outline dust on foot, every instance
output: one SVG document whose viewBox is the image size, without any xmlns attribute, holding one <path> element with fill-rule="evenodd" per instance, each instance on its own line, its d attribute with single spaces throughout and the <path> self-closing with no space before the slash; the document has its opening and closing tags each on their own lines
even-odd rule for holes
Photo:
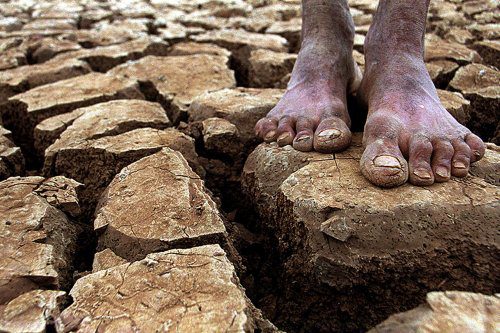
<svg viewBox="0 0 500 333">
<path fill-rule="evenodd" d="M 350 129 L 351 121 L 347 111 L 346 100 L 347 90 L 355 91 L 361 80 L 361 71 L 354 61 L 349 57 L 342 63 L 349 63 L 353 65 L 341 66 L 349 70 L 341 70 L 334 65 L 338 61 L 332 62 L 326 57 L 317 59 L 324 64 L 317 65 L 317 61 L 313 61 L 315 68 L 308 68 L 312 62 L 308 60 L 300 61 L 304 58 L 310 58 L 309 55 L 300 56 L 293 71 L 291 80 L 284 95 L 275 107 L 255 125 L 255 133 L 266 142 L 276 141 L 280 146 L 291 145 L 298 151 L 315 151 L 329 153 L 343 150 L 348 147 L 351 142 L 351 133 Z"/>
</svg>

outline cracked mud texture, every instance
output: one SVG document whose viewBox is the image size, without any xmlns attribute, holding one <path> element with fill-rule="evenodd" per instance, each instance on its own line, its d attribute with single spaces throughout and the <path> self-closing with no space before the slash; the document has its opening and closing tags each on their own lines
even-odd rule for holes
<svg viewBox="0 0 500 333">
<path fill-rule="evenodd" d="M 457 92 L 452 92 L 444 90 L 437 90 L 440 101 L 443 106 L 458 122 L 465 125 L 469 122 L 471 117 L 469 111 L 470 102 L 463 97 L 463 95 Z"/>
<path fill-rule="evenodd" d="M 137 100 L 124 100 L 103 103 L 88 107 L 80 117 L 76 118 L 54 143 L 45 150 L 45 159 L 43 171 L 47 175 L 61 174 L 85 184 L 81 197 L 82 208 L 88 217 L 92 214 L 100 194 L 122 168 L 144 157 L 157 152 L 165 147 L 169 147 L 182 153 L 195 171 L 202 175 L 204 171 L 199 164 L 193 139 L 173 128 L 166 128 L 170 122 L 163 109 L 156 103 Z"/>
<path fill-rule="evenodd" d="M 401 308 L 412 306 L 427 289 L 463 289 L 491 293 L 495 288 L 494 270 L 498 263 L 499 244 L 496 235 L 497 223 L 500 219 L 499 189 L 480 178 L 471 176 L 465 179 L 453 179 L 448 183 L 435 185 L 429 188 L 408 185 L 389 191 L 370 186 L 359 171 L 359 160 L 362 151 L 360 136 L 356 134 L 353 146 L 346 151 L 335 155 L 306 154 L 295 151 L 289 147 L 279 148 L 275 145 L 260 145 L 248 158 L 243 173 L 243 187 L 259 214 L 262 224 L 275 234 L 279 242 L 284 292 L 280 314 L 300 329 L 349 331 L 366 328 Z M 355 326 L 343 325 L 342 316 L 354 317 L 362 315 L 364 319 Z M 313 304 L 337 299 L 340 305 L 320 310 Z M 309 321 L 298 322 L 292 319 L 304 317 L 304 312 L 308 313 Z M 316 325 L 319 318 L 323 319 L 323 325 Z M 395 289 L 399 290 L 398 295 L 391 293 Z"/>
<path fill-rule="evenodd" d="M 79 108 L 68 114 L 64 114 L 46 119 L 35 128 L 35 146 L 41 155 L 45 154 L 46 163 L 51 163 L 54 153 L 62 148 L 81 143 L 83 141 L 121 134 L 140 127 L 147 127 L 163 129 L 172 125 L 161 106 L 157 103 L 140 100 L 132 100 L 118 100 L 97 104 L 83 108 Z"/>
<path fill-rule="evenodd" d="M 428 333 L 433 332 L 449 333 L 456 332 L 472 332 L 485 333 L 498 331 L 498 320 L 497 316 L 500 311 L 500 299 L 498 295 L 491 296 L 467 292 L 451 291 L 444 292 L 432 292 L 427 294 L 426 303 L 412 310 L 402 313 L 393 315 L 367 333 L 383 333 L 416 332 Z"/>
<path fill-rule="evenodd" d="M 93 273 L 123 264 L 128 262 L 127 260 L 122 258 L 117 255 L 111 250 L 108 248 L 104 249 L 95 253 L 92 265 L 92 271 Z"/>
<path fill-rule="evenodd" d="M 264 116 L 274 107 L 281 97 L 283 90 L 277 89 L 236 88 L 221 90 L 204 94 L 195 99 L 188 110 L 191 133 L 197 140 L 199 149 L 200 161 L 207 173 L 207 184 L 216 194 L 229 201 L 240 197 L 239 190 L 240 176 L 246 157 L 258 143 L 258 139 L 255 137 L 254 130 L 255 123 Z"/>
<path fill-rule="evenodd" d="M 2 254 L 0 261 L 0 330 L 10 332 L 45 332 L 46 327 L 58 315 L 59 305 L 65 293 L 57 289 L 69 289 L 72 284 L 76 253 L 83 244 L 79 244 L 83 229 L 62 211 L 78 214 L 76 194 L 78 184 L 72 180 L 62 177 L 46 179 L 39 177 L 13 177 L 0 183 L 0 250 Z"/>
<path fill-rule="evenodd" d="M 160 102 L 164 105 L 171 120 L 176 123 L 183 119 L 187 118 L 187 109 L 195 97 L 207 92 L 234 87 L 236 84 L 233 72 L 227 67 L 228 57 L 203 54 L 195 55 L 168 57 L 157 57 L 149 56 L 134 62 L 121 65 L 111 70 L 109 74 L 118 77 L 132 78 L 141 82 L 148 83 L 153 86 L 155 91 L 153 94 L 157 94 Z"/>
<path fill-rule="evenodd" d="M 20 144 L 22 148 L 28 152 L 32 150 L 33 132 L 36 125 L 49 117 L 72 111 L 77 108 L 115 99 L 143 99 L 144 95 L 140 92 L 138 83 L 132 80 L 98 73 L 90 73 L 85 75 L 37 87 L 26 92 L 10 97 L 1 110 L 5 126 L 13 131 L 14 140 Z"/>
<path fill-rule="evenodd" d="M 50 179 L 38 177 L 12 178 L 6 182 L 29 180 L 27 185 L 15 184 L 13 198 L 0 196 L 0 221 L 10 214 L 42 214 L 41 220 L 19 229 L 28 237 L 7 236 L 1 246 L 25 240 L 23 249 L 36 248 L 44 253 L 13 264 L 54 265 L 55 276 L 26 278 L 26 266 L 15 266 L 15 279 L 0 288 L 0 298 L 7 294 L 2 291 L 21 290 L 0 303 L 0 330 L 20 331 L 20 321 L 31 331 L 54 331 L 59 312 L 70 305 L 63 293 L 92 268 L 93 273 L 76 285 L 76 296 L 89 280 L 98 285 L 129 260 L 141 259 L 152 251 L 219 243 L 231 260 L 242 281 L 248 294 L 267 316 L 289 332 L 308 330 L 366 331 L 393 314 L 424 304 L 427 291 L 456 289 L 492 293 L 499 241 L 491 222 L 498 219 L 498 187 L 500 180 L 500 154 L 498 146 L 488 142 L 485 158 L 472 166 L 469 178 L 420 189 L 407 187 L 383 193 L 364 182 L 357 170 L 360 145 L 341 155 L 304 154 L 285 148 L 261 145 L 248 161 L 266 161 L 267 166 L 258 165 L 258 175 L 244 173 L 244 185 L 252 201 L 241 192 L 241 172 L 248 155 L 259 143 L 252 128 L 280 100 L 285 88 L 300 46 L 301 10 L 300 0 L 158 0 L 104 1 L 3 0 L 0 11 L 0 180 L 10 176 L 54 176 Z M 498 10 L 490 0 L 459 1 L 432 0 L 426 34 L 426 65 L 444 107 L 459 121 L 488 141 L 499 143 L 498 106 L 499 47 Z M 101 323 L 100 331 L 128 330 L 125 316 L 110 323 L 106 311 L 120 311 L 142 323 L 156 325 L 159 316 L 143 322 L 138 309 L 156 299 L 133 294 L 115 296 L 128 309 L 105 305 L 80 323 L 82 309 L 92 308 L 94 297 L 108 297 L 97 287 L 64 313 L 78 314 L 74 328 Z M 356 31 L 353 58 L 364 69 L 363 42 L 377 7 L 375 0 L 348 0 Z M 232 305 L 246 304 L 247 321 L 240 330 L 274 330 L 246 300 Z M 200 299 L 199 316 L 172 315 L 171 323 L 191 331 L 210 322 L 197 322 L 198 318 L 208 318 Z M 193 294 L 180 280 L 153 306 L 169 300 L 177 289 Z M 66 227 L 60 229 L 67 239 L 46 231 L 48 217 Z M 154 167 L 157 161 L 180 170 L 190 177 L 178 177 Z M 143 271 L 127 279 L 126 283 L 146 289 Z M 123 171 L 143 163 L 148 166 L 122 179 Z M 198 201 L 187 201 L 188 188 L 192 199 L 200 199 L 208 209 L 198 212 Z M 231 324 L 224 314 L 216 327 L 222 330 Z M 147 224 L 147 211 L 161 228 Z M 131 221 L 134 228 L 123 232 L 123 221 Z M 186 235 L 182 232 L 186 223 L 194 228 Z M 148 232 L 135 239 L 130 231 Z M 444 312 L 433 312 L 433 318 L 445 318 Z M 94 223 L 108 224 L 93 232 Z M 349 105 L 350 110 L 365 112 L 356 105 Z M 210 211 L 214 224 L 203 218 Z M 235 278 L 231 283 L 244 295 Z M 333 219 L 346 219 L 339 227 Z M 183 304 L 191 305 L 189 294 Z M 232 315 L 230 306 L 221 308 Z"/>
<path fill-rule="evenodd" d="M 500 143 L 499 131 L 500 127 L 499 121 L 500 117 L 500 73 L 496 70 L 480 64 L 471 64 L 459 69 L 450 83 L 450 87 L 461 92 L 471 103 L 471 118 L 470 126 L 472 130 L 496 144 Z"/>
<path fill-rule="evenodd" d="M 5 332 L 21 332 L 44 333 L 49 325 L 49 328 L 58 316 L 61 308 L 63 299 L 66 294 L 64 291 L 46 290 L 32 290 L 17 297 L 4 304 L 0 304 L 0 331 Z"/>
<path fill-rule="evenodd" d="M 98 249 L 110 248 L 117 255 L 129 261 L 143 259 L 147 254 L 175 248 L 183 248 L 215 243 L 225 244 L 226 230 L 216 205 L 207 192 L 200 177 L 192 171 L 187 162 L 181 154 L 165 147 L 159 152 L 144 158 L 127 166 L 118 173 L 103 194 L 96 209 L 94 228 L 99 237 Z M 144 192 L 144 187 L 149 190 Z"/>
<path fill-rule="evenodd" d="M 248 86 L 249 82 L 249 59 L 251 55 L 251 51 L 259 49 L 264 49 L 279 52 L 288 52 L 288 43 L 286 39 L 278 35 L 254 33 L 241 29 L 223 29 L 221 30 L 212 30 L 199 35 L 194 35 L 191 39 L 200 43 L 212 43 L 218 45 L 231 51 L 233 64 L 232 67 L 238 69 L 237 76 L 238 83 L 244 86 Z"/>
<path fill-rule="evenodd" d="M 218 154 L 226 154 L 231 156 L 235 156 L 241 151 L 242 147 L 240 143 L 240 136 L 237 126 L 225 119 L 214 117 L 203 120 L 201 124 L 202 126 L 203 145 L 207 152 L 214 152 Z"/>
<path fill-rule="evenodd" d="M 230 57 L 231 53 L 230 51 L 224 48 L 218 46 L 214 44 L 206 43 L 201 44 L 193 42 L 181 42 L 175 44 L 169 49 L 168 54 L 170 56 L 181 56 L 199 54 L 217 55 L 220 56 Z"/>
<path fill-rule="evenodd" d="M 148 55 L 161 56 L 167 55 L 169 44 L 157 37 L 143 37 L 138 39 L 133 40 L 123 43 L 114 45 L 97 47 L 92 49 L 85 49 L 72 52 L 67 52 L 60 55 L 55 58 L 54 61 L 67 61 L 70 59 L 78 59 L 87 63 L 94 71 L 105 72 L 116 66 L 125 62 L 138 59 Z"/>
<path fill-rule="evenodd" d="M 500 147 L 492 143 L 487 143 L 484 157 L 479 161 L 473 164 L 472 164 L 470 172 L 473 175 L 482 178 L 486 181 L 496 186 L 500 186 Z"/>
<path fill-rule="evenodd" d="M 459 65 L 455 62 L 447 60 L 433 60 L 435 61 L 430 61 L 426 63 L 426 67 L 433 82 L 437 88 L 442 88 L 442 89 L 446 88 L 449 82 L 453 77 L 454 74 L 459 67 Z"/>
<path fill-rule="evenodd" d="M 282 52 L 276 52 L 268 50 L 259 49 L 257 50 L 251 51 L 248 61 L 248 78 L 250 87 L 273 88 L 286 88 L 289 78 L 289 74 L 291 73 L 297 57 L 296 55 Z"/>
<path fill-rule="evenodd" d="M 1 126 L 1 121 L 0 123 L 0 181 L 9 177 L 23 174 L 25 170 L 25 160 L 20 148 L 15 145 L 12 140 L 12 133 Z"/>
<path fill-rule="evenodd" d="M 124 264 L 87 275 L 76 282 L 70 293 L 74 301 L 72 305 L 63 311 L 57 322 L 57 328 L 59 332 L 80 331 L 124 331 L 135 330 L 144 332 L 168 330 L 183 332 L 219 332 L 223 331 L 248 332 L 261 328 L 257 312 L 246 297 L 235 273 L 234 268 L 227 258 L 223 249 L 217 245 L 206 245 L 187 249 L 179 249 L 150 254 L 143 260 Z"/>
<path fill-rule="evenodd" d="M 225 89 L 205 94 L 198 97 L 192 104 L 188 110 L 190 122 L 202 121 L 214 117 L 225 119 L 235 125 L 239 131 L 241 140 L 246 144 L 252 141 L 257 142 L 254 132 L 255 123 L 274 107 L 281 97 L 284 91 L 279 89 L 234 88 L 236 89 Z"/>
<path fill-rule="evenodd" d="M 21 66 L 16 68 L 4 71 L 0 71 L 0 103 L 7 101 L 9 97 L 36 87 L 89 73 L 91 70 L 87 63 L 76 59 L 65 59 L 64 61 L 54 60 L 49 61 L 42 64 Z"/>
</svg>

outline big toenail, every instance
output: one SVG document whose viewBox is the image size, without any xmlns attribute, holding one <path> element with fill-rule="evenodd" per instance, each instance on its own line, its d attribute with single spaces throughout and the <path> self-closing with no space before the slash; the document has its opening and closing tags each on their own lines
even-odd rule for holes
<svg viewBox="0 0 500 333">
<path fill-rule="evenodd" d="M 431 179 L 432 177 L 432 175 L 425 169 L 417 169 L 412 172 L 416 175 L 416 176 L 422 179 Z"/>
<path fill-rule="evenodd" d="M 338 137 L 342 134 L 339 130 L 335 129 L 328 129 L 321 132 L 320 132 L 318 136 L 322 139 L 330 140 Z"/>
<path fill-rule="evenodd" d="M 453 168 L 460 169 L 466 169 L 466 165 L 462 162 L 458 161 L 456 162 L 454 162 L 453 166 L 455 167 Z"/>
<path fill-rule="evenodd" d="M 273 140 L 276 134 L 276 132 L 275 131 L 271 131 L 266 134 L 264 139 L 267 140 Z"/>
<path fill-rule="evenodd" d="M 284 132 L 286 133 L 282 133 L 277 139 L 278 144 L 279 143 L 286 140 L 290 138 L 291 134 L 287 132 Z"/>
<path fill-rule="evenodd" d="M 435 173 L 441 177 L 443 178 L 447 178 L 449 177 L 449 173 L 447 168 L 439 166 L 439 167 L 436 168 Z"/>
<path fill-rule="evenodd" d="M 297 142 L 301 142 L 306 141 L 311 139 L 310 136 L 306 135 L 304 135 L 299 137 L 298 137 L 294 140 Z"/>
<path fill-rule="evenodd" d="M 373 162 L 375 166 L 379 167 L 396 168 L 401 168 L 401 165 L 397 158 L 390 156 L 386 155 L 382 155 L 375 158 Z"/>
</svg>

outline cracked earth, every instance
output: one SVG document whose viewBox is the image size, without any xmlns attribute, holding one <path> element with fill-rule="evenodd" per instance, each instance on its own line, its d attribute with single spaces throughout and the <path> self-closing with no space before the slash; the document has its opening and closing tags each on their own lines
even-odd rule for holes
<svg viewBox="0 0 500 333">
<path fill-rule="evenodd" d="M 306 153 L 257 141 L 253 129 L 256 122 L 273 108 L 283 94 L 300 47 L 301 8 L 298 0 L 124 0 L 0 1 L 0 254 L 0 332 L 372 332 L 497 332 L 500 326 L 498 289 L 500 198 L 500 106 L 500 8 L 493 0 L 432 0 L 427 25 L 425 61 L 444 107 L 458 120 L 487 142 L 486 156 L 472 167 L 467 177 L 425 187 L 406 185 L 388 191 L 373 186 L 359 173 L 362 119 L 353 117 L 354 143 L 347 151 L 335 154 Z M 370 0 L 349 0 L 356 29 L 353 55 L 359 66 L 364 68 L 363 43 L 378 2 Z M 360 108 L 352 98 L 350 108 Z"/>
</svg>

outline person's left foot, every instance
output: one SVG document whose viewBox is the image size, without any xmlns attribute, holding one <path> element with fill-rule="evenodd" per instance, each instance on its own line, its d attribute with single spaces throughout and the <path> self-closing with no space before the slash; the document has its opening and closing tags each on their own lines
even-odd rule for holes
<svg viewBox="0 0 500 333">
<path fill-rule="evenodd" d="M 376 185 L 383 187 L 399 186 L 409 180 L 413 184 L 422 186 L 449 180 L 451 176 L 462 177 L 468 175 L 469 165 L 482 157 L 485 149 L 482 140 L 456 121 L 442 106 L 423 62 L 406 55 L 394 56 L 386 63 L 377 63 L 378 69 L 369 69 L 365 75 L 367 81 L 362 85 L 363 93 L 368 95 L 369 113 L 365 126 L 364 139 L 365 150 L 360 163 L 362 174 Z"/>
<path fill-rule="evenodd" d="M 470 164 L 482 158 L 485 150 L 482 140 L 456 121 L 443 107 L 427 71 L 423 59 L 423 35 L 425 28 L 426 3 L 406 0 L 382 0 L 365 43 L 366 69 L 358 94 L 369 106 L 368 116 L 365 126 L 363 141 L 365 148 L 360 164 L 363 175 L 374 184 L 383 187 L 394 187 L 409 181 L 413 184 L 422 186 L 449 180 L 451 176 L 463 177 L 468 174 Z M 410 29 L 400 29 L 404 26 Z"/>
</svg>

